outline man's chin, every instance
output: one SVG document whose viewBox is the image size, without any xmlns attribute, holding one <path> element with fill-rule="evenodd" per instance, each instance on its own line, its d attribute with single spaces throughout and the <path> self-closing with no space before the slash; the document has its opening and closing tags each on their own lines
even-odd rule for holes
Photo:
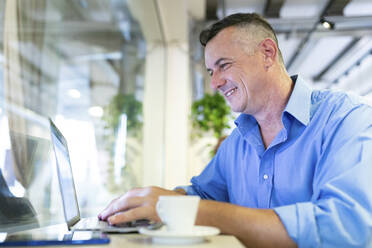
<svg viewBox="0 0 372 248">
<path fill-rule="evenodd" d="M 230 105 L 230 108 L 232 112 L 238 113 L 242 113 L 244 111 L 240 108 L 234 107 Z"/>
<path fill-rule="evenodd" d="M 238 113 L 242 113 L 244 111 L 244 107 L 242 106 L 237 105 L 232 103 L 233 102 L 227 101 L 228 104 L 232 112 Z"/>
</svg>

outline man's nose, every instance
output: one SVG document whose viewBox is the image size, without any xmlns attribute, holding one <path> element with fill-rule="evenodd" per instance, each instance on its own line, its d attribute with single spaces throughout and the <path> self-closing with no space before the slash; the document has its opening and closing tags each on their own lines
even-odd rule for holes
<svg viewBox="0 0 372 248">
<path fill-rule="evenodd" d="M 216 90 L 220 87 L 225 84 L 225 81 L 222 76 L 218 73 L 214 73 L 212 76 L 211 81 L 211 87 L 215 90 Z"/>
</svg>

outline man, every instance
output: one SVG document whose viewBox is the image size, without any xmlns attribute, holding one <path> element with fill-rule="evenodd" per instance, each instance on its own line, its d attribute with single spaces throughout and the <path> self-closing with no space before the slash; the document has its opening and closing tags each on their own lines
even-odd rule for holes
<svg viewBox="0 0 372 248">
<path fill-rule="evenodd" d="M 228 138 L 223 142 L 216 155 L 201 174 L 191 180 L 192 185 L 171 191 L 155 187 L 134 189 L 111 203 L 99 216 L 113 224 L 142 218 L 158 220 L 154 207 L 159 195 L 184 193 L 201 195 L 201 199 L 196 224 L 216 226 L 226 233 L 236 235 L 246 246 L 259 247 L 274 247 L 366 246 L 371 237 L 372 223 L 372 192 L 369 183 L 372 173 L 372 108 L 346 94 L 311 90 L 299 76 L 290 77 L 286 71 L 275 34 L 269 24 L 257 14 L 234 14 L 220 21 L 201 33 L 200 40 L 205 49 L 205 64 L 211 76 L 211 85 L 225 97 L 233 111 L 242 113 L 236 120 L 236 127 Z"/>
</svg>

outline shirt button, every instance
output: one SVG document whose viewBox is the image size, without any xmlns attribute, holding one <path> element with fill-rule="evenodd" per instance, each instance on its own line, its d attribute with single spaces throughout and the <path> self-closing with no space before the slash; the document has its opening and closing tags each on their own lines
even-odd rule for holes
<svg viewBox="0 0 372 248">
<path fill-rule="evenodd" d="M 268 179 L 268 175 L 266 174 L 263 175 L 264 180 L 267 180 Z"/>
</svg>

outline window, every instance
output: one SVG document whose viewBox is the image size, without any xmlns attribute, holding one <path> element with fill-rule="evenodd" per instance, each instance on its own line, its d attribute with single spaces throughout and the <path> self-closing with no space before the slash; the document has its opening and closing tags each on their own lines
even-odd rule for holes
<svg viewBox="0 0 372 248">
<path fill-rule="evenodd" d="M 0 136 L 0 177 L 1 195 L 12 202 L 21 199 L 20 207 L 29 208 L 28 215 L 16 225 L 45 225 L 63 221 L 62 204 L 55 169 L 55 160 L 50 141 L 48 117 L 52 118 L 63 133 L 68 142 L 76 187 L 82 216 L 94 215 L 111 200 L 113 194 L 121 193 L 130 188 L 142 184 L 143 156 L 143 133 L 142 129 L 143 117 L 144 73 L 146 50 L 146 44 L 139 23 L 132 15 L 126 1 L 105 0 L 9 0 L 0 2 Z M 0 230 L 14 227 L 13 221 L 5 222 L 1 218 L 5 219 L 11 205 L 0 205 L 0 224 Z"/>
</svg>

